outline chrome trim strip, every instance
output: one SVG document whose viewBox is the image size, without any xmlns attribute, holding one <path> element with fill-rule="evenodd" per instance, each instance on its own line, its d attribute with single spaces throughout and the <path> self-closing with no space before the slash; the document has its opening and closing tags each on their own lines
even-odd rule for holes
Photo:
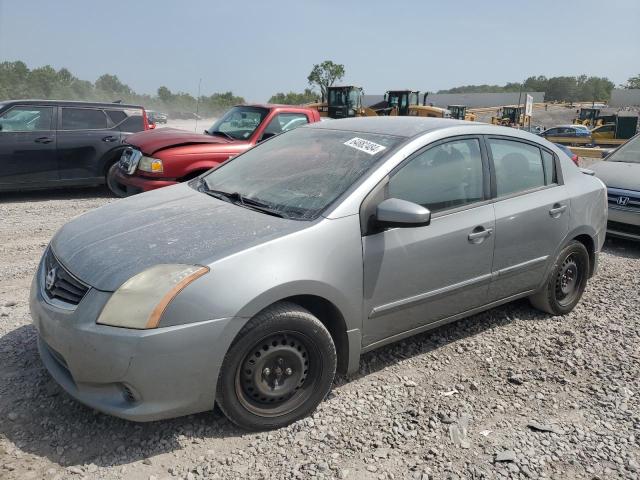
<svg viewBox="0 0 640 480">
<path fill-rule="evenodd" d="M 375 318 L 383 314 L 389 313 L 393 311 L 414 306 L 421 303 L 454 294 L 458 291 L 467 287 L 479 285 L 490 282 L 492 275 L 489 273 L 475 278 L 454 284 L 434 290 L 378 306 L 373 308 L 368 318 Z"/>
<path fill-rule="evenodd" d="M 520 273 L 520 271 L 532 268 L 542 263 L 546 262 L 549 257 L 548 255 L 529 260 L 524 262 L 501 269 L 492 273 L 492 279 L 494 280 L 498 278 L 514 274 Z"/>
</svg>

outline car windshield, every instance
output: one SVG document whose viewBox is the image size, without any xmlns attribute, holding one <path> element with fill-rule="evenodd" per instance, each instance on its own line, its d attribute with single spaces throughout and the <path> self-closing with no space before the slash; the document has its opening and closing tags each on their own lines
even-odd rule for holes
<svg viewBox="0 0 640 480">
<path fill-rule="evenodd" d="M 607 159 L 607 161 L 619 162 L 634 163 L 640 163 L 640 135 L 637 135 L 613 152 Z"/>
<path fill-rule="evenodd" d="M 302 127 L 272 138 L 224 164 L 204 177 L 199 189 L 207 193 L 222 193 L 249 208 L 257 203 L 269 209 L 270 213 L 298 220 L 310 220 L 315 218 L 369 170 L 387 152 L 401 141 L 401 137 L 366 133 Z"/>
<path fill-rule="evenodd" d="M 249 138 L 262 122 L 267 115 L 269 110 L 265 108 L 257 107 L 252 107 L 238 106 L 230 109 L 206 131 L 210 135 L 218 135 L 236 140 L 245 140 Z"/>
</svg>

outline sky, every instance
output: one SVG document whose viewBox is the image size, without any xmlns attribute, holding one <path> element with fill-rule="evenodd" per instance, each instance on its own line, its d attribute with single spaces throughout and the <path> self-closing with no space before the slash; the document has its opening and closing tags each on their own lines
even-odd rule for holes
<svg viewBox="0 0 640 480">
<path fill-rule="evenodd" d="M 197 94 L 200 78 L 202 94 L 231 91 L 250 101 L 266 101 L 274 92 L 301 91 L 308 86 L 306 78 L 314 64 L 328 59 L 345 65 L 346 75 L 341 83 L 362 86 L 366 94 L 381 94 L 390 89 L 413 89 L 433 91 L 468 84 L 501 84 L 521 81 L 532 75 L 558 76 L 582 74 L 604 76 L 619 84 L 640 73 L 640 0 L 437 0 L 250 0 L 238 1 L 197 0 L 187 1 L 162 0 L 0 0 L 0 61 L 22 60 L 31 68 L 48 64 L 57 69 L 66 67 L 79 78 L 93 81 L 104 73 L 115 74 L 138 93 L 154 93 L 161 84 L 172 90 Z"/>
</svg>

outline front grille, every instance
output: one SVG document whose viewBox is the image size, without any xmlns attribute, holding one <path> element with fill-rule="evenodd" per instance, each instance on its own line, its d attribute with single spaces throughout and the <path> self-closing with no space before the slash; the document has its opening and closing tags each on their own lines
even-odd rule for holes
<svg viewBox="0 0 640 480">
<path fill-rule="evenodd" d="M 640 192 L 626 190 L 613 188 L 609 188 L 607 194 L 609 207 L 616 209 L 628 211 L 635 211 L 640 212 Z"/>
<path fill-rule="evenodd" d="M 640 226 L 618 222 L 608 221 L 607 224 L 607 230 L 613 232 L 617 232 L 629 234 L 637 236 L 640 236 Z"/>
<path fill-rule="evenodd" d="M 44 291 L 49 299 L 56 299 L 72 305 L 78 305 L 89 289 L 90 288 L 78 280 L 65 269 L 55 257 L 50 248 L 46 254 L 45 258 L 44 285 Z"/>
</svg>

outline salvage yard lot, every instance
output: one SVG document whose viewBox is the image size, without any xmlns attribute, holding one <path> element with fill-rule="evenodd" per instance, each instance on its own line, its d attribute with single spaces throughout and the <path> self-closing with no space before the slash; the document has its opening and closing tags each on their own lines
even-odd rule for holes
<svg viewBox="0 0 640 480">
<path fill-rule="evenodd" d="M 146 424 L 135 424 L 97 413 L 70 399 L 48 375 L 38 358 L 35 333 L 28 311 L 28 291 L 35 267 L 50 238 L 62 224 L 85 211 L 115 201 L 104 188 L 5 194 L 0 199 L 0 478 L 128 478 L 308 478 L 486 478 L 640 478 L 640 245 L 620 240 L 606 242 L 597 278 L 593 278 L 576 310 L 565 317 L 551 317 L 530 308 L 526 300 L 508 305 L 368 353 L 361 360 L 359 373 L 351 378 L 338 377 L 331 394 L 313 416 L 278 431 L 255 434 L 238 430 L 217 412 Z"/>
</svg>

